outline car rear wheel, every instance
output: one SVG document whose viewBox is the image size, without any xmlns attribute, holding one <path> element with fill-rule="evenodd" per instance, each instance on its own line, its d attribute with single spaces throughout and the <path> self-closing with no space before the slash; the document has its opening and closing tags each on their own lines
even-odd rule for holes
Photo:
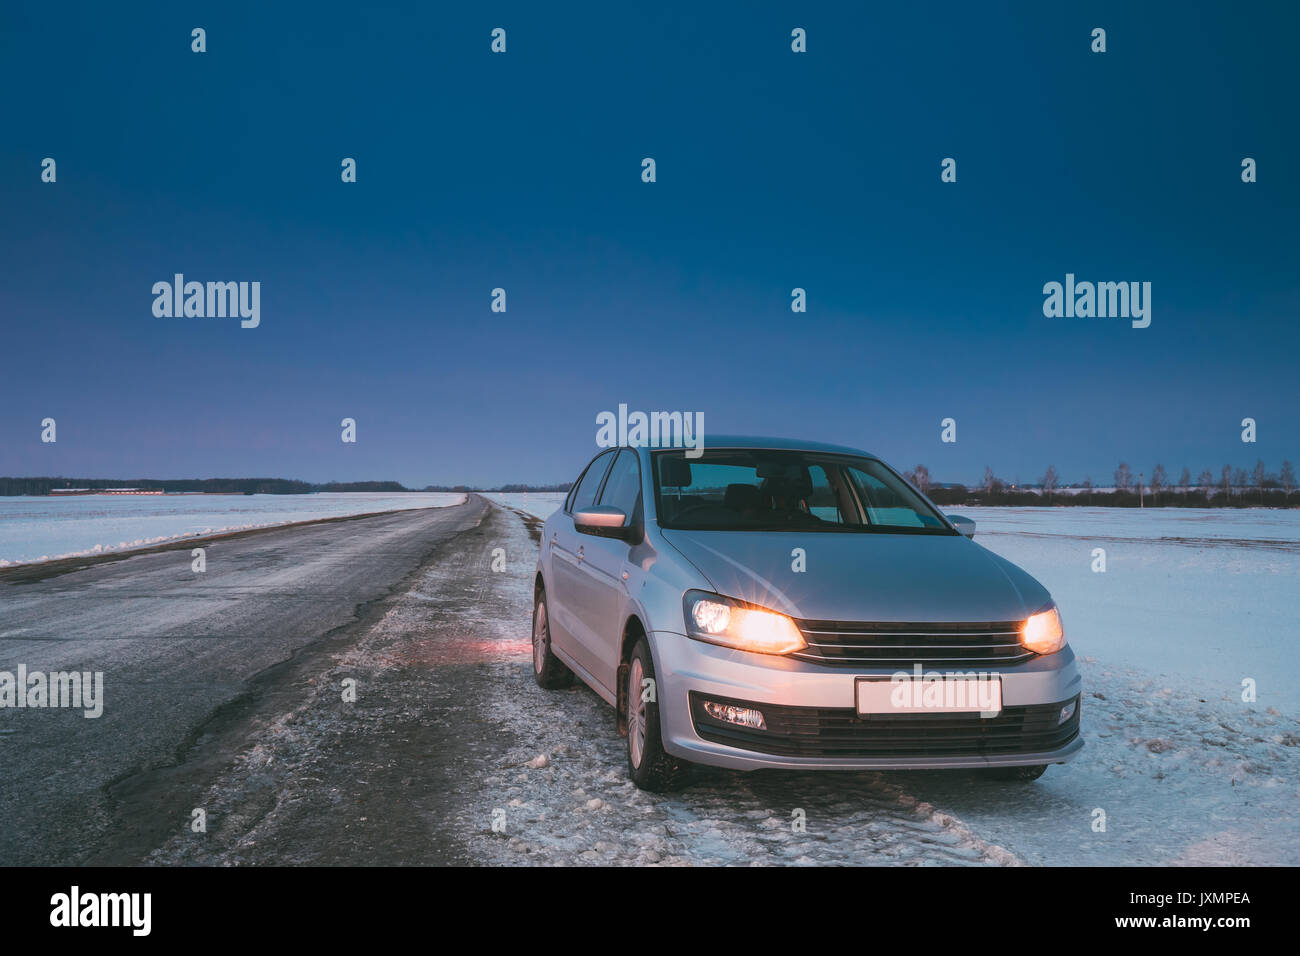
<svg viewBox="0 0 1300 956">
<path fill-rule="evenodd" d="M 667 792 L 682 783 L 689 770 L 689 764 L 672 757 L 663 749 L 653 662 L 646 637 L 642 636 L 636 641 L 631 654 L 627 671 L 626 701 L 627 749 L 629 776 L 638 788 L 653 792 Z"/>
<path fill-rule="evenodd" d="M 1028 766 L 1021 766 L 986 768 L 984 772 L 989 778 L 1000 781 L 1028 783 L 1040 778 L 1047 769 L 1047 765 L 1032 765 Z"/>
<path fill-rule="evenodd" d="M 574 675 L 565 664 L 554 655 L 551 644 L 545 589 L 540 589 L 536 597 L 533 617 L 532 640 L 532 652 L 534 676 L 538 685 L 547 689 L 558 689 L 572 685 Z"/>
</svg>

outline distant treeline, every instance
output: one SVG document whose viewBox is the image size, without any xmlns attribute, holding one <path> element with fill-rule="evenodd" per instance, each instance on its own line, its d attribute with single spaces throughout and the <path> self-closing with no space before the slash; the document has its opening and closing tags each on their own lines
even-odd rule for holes
<svg viewBox="0 0 1300 956">
<path fill-rule="evenodd" d="M 20 478 L 0 477 L 0 496 L 31 495 L 47 495 L 58 489 L 81 489 L 132 488 L 180 493 L 187 492 L 222 494 L 302 494 L 325 491 L 340 492 L 397 492 L 409 490 L 396 481 L 338 482 L 319 484 L 279 478 L 221 478 L 199 479 L 100 479 L 49 477 Z"/>
<path fill-rule="evenodd" d="M 366 481 L 362 482 L 332 482 L 310 485 L 310 490 L 316 492 L 402 492 L 410 490 L 404 487 L 401 483 L 394 481 Z"/>
<path fill-rule="evenodd" d="M 996 490 L 972 489 L 960 484 L 940 486 L 931 485 L 925 491 L 926 495 L 938 505 L 1005 506 L 1042 506 L 1147 507 L 1181 507 L 1196 508 L 1219 507 L 1294 507 L 1300 505 L 1300 496 L 1277 489 L 1234 489 L 1231 494 L 1220 491 L 1207 493 L 1199 489 L 1165 489 L 1155 493 L 1146 488 L 1140 497 L 1137 491 L 1071 489 L 1047 494 L 1042 491 L 1004 486 Z"/>
<path fill-rule="evenodd" d="M 939 505 L 1044 506 L 1074 505 L 1116 507 L 1290 507 L 1300 504 L 1294 467 L 1290 461 L 1283 461 L 1278 473 L 1269 472 L 1261 460 L 1250 470 L 1224 465 L 1217 474 L 1206 468 L 1195 478 L 1185 466 L 1175 478 L 1160 464 L 1154 465 L 1149 476 L 1121 462 L 1113 474 L 1113 487 L 1097 489 L 1090 479 L 1073 486 L 1061 486 L 1056 469 L 1051 465 L 1036 486 L 1004 481 L 986 467 L 981 485 L 972 489 L 960 484 L 939 484 L 932 481 L 928 469 L 920 464 L 903 475 Z"/>
<path fill-rule="evenodd" d="M 36 477 L 28 478 L 0 477 L 0 496 L 45 495 L 60 489 L 84 489 L 131 488 L 179 493 L 244 494 L 306 494 L 320 492 L 403 492 L 414 491 L 395 481 L 375 481 L 315 483 L 279 478 L 141 479 L 98 479 L 51 477 Z M 463 485 L 431 485 L 418 490 L 425 492 L 467 493 L 478 490 L 506 492 L 568 491 L 569 483 L 553 485 L 539 485 L 511 484 L 492 489 L 478 489 Z"/>
</svg>

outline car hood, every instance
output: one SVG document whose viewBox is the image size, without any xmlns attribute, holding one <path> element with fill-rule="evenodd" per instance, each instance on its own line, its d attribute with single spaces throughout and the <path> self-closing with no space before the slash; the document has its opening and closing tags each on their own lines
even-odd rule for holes
<svg viewBox="0 0 1300 956">
<path fill-rule="evenodd" d="M 1020 620 L 1041 609 L 1051 598 L 1045 588 L 1024 571 L 963 536 L 868 533 L 826 533 L 690 531 L 662 529 L 663 537 L 695 566 L 717 593 L 769 607 L 805 620 L 904 622 L 984 622 Z M 806 571 L 794 571 L 796 547 L 804 550 Z"/>
</svg>

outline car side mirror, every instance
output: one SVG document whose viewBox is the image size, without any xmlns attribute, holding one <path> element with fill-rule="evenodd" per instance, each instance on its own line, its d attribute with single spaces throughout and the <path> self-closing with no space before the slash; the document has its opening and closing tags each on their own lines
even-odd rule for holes
<svg viewBox="0 0 1300 956">
<path fill-rule="evenodd" d="M 627 516 L 623 510 L 612 506 L 594 506 L 573 511 L 574 528 L 580 533 L 618 539 L 626 539 L 630 532 L 630 528 L 625 527 Z"/>
<path fill-rule="evenodd" d="M 973 538 L 976 528 L 976 523 L 974 520 L 964 516 L 953 514 L 946 514 L 945 516 L 961 534 L 969 538 Z"/>
</svg>

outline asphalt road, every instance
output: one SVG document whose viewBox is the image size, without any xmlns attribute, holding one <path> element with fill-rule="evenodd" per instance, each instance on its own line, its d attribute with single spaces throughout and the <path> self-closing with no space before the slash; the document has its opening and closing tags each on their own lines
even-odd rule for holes
<svg viewBox="0 0 1300 956">
<path fill-rule="evenodd" d="M 280 686 L 282 673 L 315 645 L 342 640 L 371 624 L 384 598 L 404 590 L 404 584 L 444 542 L 481 522 L 488 505 L 472 496 L 461 506 L 307 524 L 229 536 L 207 543 L 205 572 L 192 571 L 189 545 L 101 563 L 38 580 L 0 578 L 0 670 L 103 672 L 103 716 L 87 719 L 79 709 L 0 709 L 0 864 L 133 863 L 185 824 L 193 782 L 204 776 L 196 760 L 221 760 L 206 743 L 256 714 L 258 697 Z"/>
</svg>

